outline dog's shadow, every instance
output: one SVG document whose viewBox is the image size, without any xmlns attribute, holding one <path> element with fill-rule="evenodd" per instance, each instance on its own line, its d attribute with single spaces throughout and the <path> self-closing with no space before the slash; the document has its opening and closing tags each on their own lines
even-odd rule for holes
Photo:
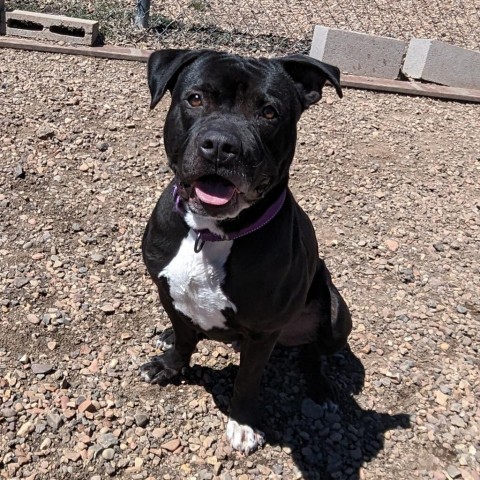
<svg viewBox="0 0 480 480">
<path fill-rule="evenodd" d="M 359 480 L 361 466 L 375 457 L 383 449 L 385 432 L 392 429 L 406 428 L 410 426 L 409 415 L 405 413 L 391 415 L 361 408 L 352 395 L 360 394 L 364 384 L 365 371 L 362 362 L 347 348 L 328 359 L 327 375 L 336 381 L 340 389 L 338 408 L 332 406 L 319 406 L 306 397 L 304 383 L 298 367 L 298 349 L 276 348 L 264 374 L 261 402 L 265 410 L 263 417 L 263 428 L 267 436 L 267 449 L 277 445 L 291 454 L 300 477 L 309 480 Z M 211 394 L 217 406 L 223 413 L 228 414 L 228 401 L 232 393 L 237 366 L 231 364 L 219 370 L 196 365 L 186 371 L 184 379 L 189 383 L 201 385 Z M 293 472 L 284 470 L 284 465 L 273 465 L 273 470 L 282 478 L 300 478 Z"/>
</svg>

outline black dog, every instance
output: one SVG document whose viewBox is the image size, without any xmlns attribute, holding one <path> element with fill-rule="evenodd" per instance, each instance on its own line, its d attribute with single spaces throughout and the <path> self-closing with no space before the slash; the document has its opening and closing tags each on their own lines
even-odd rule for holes
<svg viewBox="0 0 480 480">
<path fill-rule="evenodd" d="M 338 69 L 305 56 L 295 55 L 274 59 L 255 59 L 203 50 L 166 50 L 152 53 L 147 66 L 152 109 L 169 89 L 173 98 L 164 129 L 165 148 L 174 178 L 159 200 L 147 226 L 143 240 L 143 256 L 150 275 L 158 287 L 161 301 L 173 324 L 174 338 L 172 348 L 141 367 L 144 378 L 151 383 L 166 383 L 187 365 L 200 337 L 241 344 L 240 364 L 234 387 L 227 436 L 233 448 L 248 454 L 264 442 L 264 434 L 257 429 L 259 418 L 258 400 L 262 373 L 275 345 L 303 345 L 303 359 L 311 394 L 316 401 L 326 400 L 330 389 L 321 372 L 321 355 L 334 353 L 343 347 L 351 330 L 351 318 L 345 302 L 333 284 L 324 262 L 319 258 L 313 226 L 288 189 L 289 169 L 295 151 L 297 123 L 303 111 L 320 100 L 323 86 L 328 79 L 341 97 Z"/>
</svg>

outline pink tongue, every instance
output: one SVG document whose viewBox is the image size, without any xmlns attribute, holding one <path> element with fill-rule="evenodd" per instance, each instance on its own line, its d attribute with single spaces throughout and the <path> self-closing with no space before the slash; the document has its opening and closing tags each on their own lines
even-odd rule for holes
<svg viewBox="0 0 480 480">
<path fill-rule="evenodd" d="M 235 186 L 229 182 L 225 182 L 206 180 L 198 180 L 194 186 L 197 197 L 204 203 L 217 206 L 224 205 L 230 201 L 235 192 Z"/>
</svg>

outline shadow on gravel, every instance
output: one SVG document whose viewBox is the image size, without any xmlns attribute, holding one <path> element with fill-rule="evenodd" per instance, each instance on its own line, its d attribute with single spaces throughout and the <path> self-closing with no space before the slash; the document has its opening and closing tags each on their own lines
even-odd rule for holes
<svg viewBox="0 0 480 480">
<path fill-rule="evenodd" d="M 309 480 L 359 480 L 361 466 L 375 457 L 383 449 L 385 431 L 410 427 L 409 414 L 391 415 L 361 408 L 352 396 L 361 393 L 364 383 L 365 372 L 362 362 L 347 348 L 328 359 L 326 372 L 331 379 L 335 379 L 340 389 L 340 396 L 338 408 L 320 406 L 306 397 L 304 383 L 298 367 L 298 350 L 278 348 L 273 353 L 265 374 L 262 403 L 265 409 L 263 417 L 263 428 L 267 436 L 266 449 L 278 446 L 289 452 L 303 478 Z M 188 372 L 186 380 L 190 383 L 201 385 L 212 395 L 217 406 L 223 413 L 228 414 L 228 404 L 238 366 L 231 365 L 219 370 L 194 365 Z M 269 462 L 268 466 L 283 478 L 290 478 L 291 472 L 283 471 L 283 464 L 274 465 Z M 250 457 L 253 462 L 261 458 Z"/>
</svg>

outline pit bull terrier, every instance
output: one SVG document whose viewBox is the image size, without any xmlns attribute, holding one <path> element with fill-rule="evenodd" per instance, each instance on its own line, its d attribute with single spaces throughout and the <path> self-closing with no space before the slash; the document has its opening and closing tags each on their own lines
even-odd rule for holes
<svg viewBox="0 0 480 480">
<path fill-rule="evenodd" d="M 167 90 L 171 93 L 171 104 L 164 127 L 165 149 L 174 178 L 160 197 L 146 228 L 142 248 L 145 264 L 159 291 L 161 301 L 174 328 L 160 337 L 160 345 L 170 348 L 141 367 L 142 376 L 150 383 L 165 384 L 187 366 L 200 338 L 206 338 L 240 345 L 240 363 L 234 386 L 226 435 L 233 448 L 248 454 L 263 444 L 266 438 L 259 428 L 259 395 L 262 373 L 276 344 L 289 346 L 302 345 L 302 362 L 309 386 L 309 393 L 316 402 L 325 401 L 334 391 L 322 373 L 321 356 L 336 352 L 345 346 L 352 325 L 348 307 L 333 283 L 323 260 L 319 258 L 316 237 L 311 221 L 295 200 L 288 186 L 289 170 L 295 153 L 297 123 L 303 111 L 320 100 L 324 84 L 329 81 L 341 98 L 338 68 L 301 55 L 270 59 L 255 59 L 206 50 L 171 50 L 155 51 L 148 61 L 148 81 L 151 94 L 151 109 L 156 106 Z"/>
</svg>

